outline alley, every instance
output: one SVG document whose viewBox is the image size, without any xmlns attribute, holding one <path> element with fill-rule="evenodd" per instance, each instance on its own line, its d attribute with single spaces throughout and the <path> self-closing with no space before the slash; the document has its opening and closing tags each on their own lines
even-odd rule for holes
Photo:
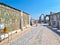
<svg viewBox="0 0 60 45">
<path fill-rule="evenodd" d="M 25 33 L 23 34 L 25 35 L 21 34 L 22 36 L 18 39 L 15 41 L 10 43 L 10 45 L 60 45 L 60 39 L 59 41 L 60 37 L 60 36 L 59 36 L 48 28 L 42 25 L 40 25 L 37 27 L 33 26 L 31 30 L 27 33 Z"/>
</svg>

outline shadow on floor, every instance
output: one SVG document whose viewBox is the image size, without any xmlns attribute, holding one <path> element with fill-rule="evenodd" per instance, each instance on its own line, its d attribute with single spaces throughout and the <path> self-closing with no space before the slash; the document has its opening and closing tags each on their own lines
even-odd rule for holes
<svg viewBox="0 0 60 45">
<path fill-rule="evenodd" d="M 58 34 L 60 37 L 60 32 L 56 31 L 59 29 L 55 28 L 50 27 L 52 26 L 46 25 L 42 25 L 50 29 L 54 32 Z"/>
</svg>

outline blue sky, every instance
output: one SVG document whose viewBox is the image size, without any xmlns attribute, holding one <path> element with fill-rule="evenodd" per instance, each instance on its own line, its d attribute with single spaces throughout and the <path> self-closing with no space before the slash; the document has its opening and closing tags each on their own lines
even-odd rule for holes
<svg viewBox="0 0 60 45">
<path fill-rule="evenodd" d="M 0 2 L 2 2 L 16 8 L 26 12 L 30 14 L 33 19 L 38 19 L 39 17 L 42 13 L 45 14 L 49 14 L 51 12 L 49 11 L 56 12 L 60 12 L 60 0 L 0 0 Z"/>
</svg>

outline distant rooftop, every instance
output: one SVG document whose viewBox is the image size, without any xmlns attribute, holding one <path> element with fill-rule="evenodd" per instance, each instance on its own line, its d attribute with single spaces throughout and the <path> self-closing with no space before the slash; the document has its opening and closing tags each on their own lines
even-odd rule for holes
<svg viewBox="0 0 60 45">
<path fill-rule="evenodd" d="M 52 15 L 60 14 L 60 12 L 55 13 L 51 14 Z"/>
</svg>

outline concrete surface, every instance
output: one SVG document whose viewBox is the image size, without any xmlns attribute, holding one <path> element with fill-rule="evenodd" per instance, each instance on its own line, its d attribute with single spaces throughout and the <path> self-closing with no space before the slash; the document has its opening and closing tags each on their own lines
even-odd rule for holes
<svg viewBox="0 0 60 45">
<path fill-rule="evenodd" d="M 25 35 L 21 34 L 22 36 L 18 39 L 15 41 L 10 43 L 10 45 L 60 45 L 60 36 L 59 36 L 48 28 L 41 25 L 40 25 L 37 27 L 34 26 L 32 29 L 31 28 L 29 32 L 25 33 L 23 34 Z"/>
</svg>

